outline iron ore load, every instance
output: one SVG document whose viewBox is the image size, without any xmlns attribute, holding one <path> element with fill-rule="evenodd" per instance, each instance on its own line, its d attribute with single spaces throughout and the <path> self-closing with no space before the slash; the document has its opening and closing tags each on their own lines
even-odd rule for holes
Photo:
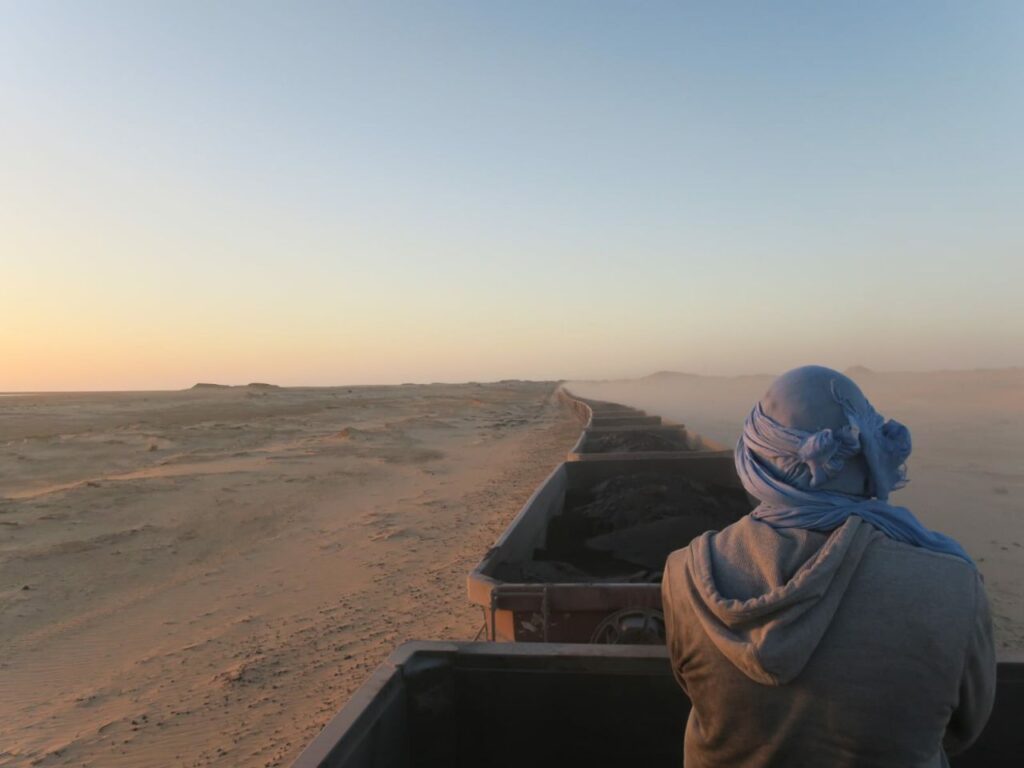
<svg viewBox="0 0 1024 768">
<path fill-rule="evenodd" d="M 291 768 L 445 768 L 489 766 L 496 768 L 643 765 L 653 768 L 683 767 L 683 730 L 690 704 L 673 677 L 664 643 L 659 583 L 667 555 L 706 531 L 725 528 L 751 510 L 751 501 L 740 485 L 729 450 L 686 429 L 627 406 L 576 397 L 561 387 L 556 394 L 585 426 L 578 442 L 537 490 L 468 577 L 469 599 L 483 611 L 486 643 L 411 642 L 397 649 L 301 754 Z M 949 761 L 954 768 L 1018 766 L 1024 751 L 1024 657 L 1000 661 L 995 708 L 986 730 L 967 752 Z"/>
</svg>

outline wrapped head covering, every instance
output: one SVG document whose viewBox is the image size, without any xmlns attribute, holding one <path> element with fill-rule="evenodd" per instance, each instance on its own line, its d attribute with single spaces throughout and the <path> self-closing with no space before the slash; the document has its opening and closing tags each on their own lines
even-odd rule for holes
<svg viewBox="0 0 1024 768">
<path fill-rule="evenodd" d="M 810 365 L 781 375 L 748 416 L 735 453 L 738 473 L 747 491 L 762 502 L 751 515 L 776 528 L 794 527 L 828 532 L 842 525 L 850 515 L 857 515 L 894 540 L 970 560 L 960 544 L 945 535 L 925 529 L 908 509 L 888 504 L 889 493 L 907 483 L 906 462 L 912 449 L 909 429 L 878 414 L 854 382 L 836 370 Z"/>
</svg>

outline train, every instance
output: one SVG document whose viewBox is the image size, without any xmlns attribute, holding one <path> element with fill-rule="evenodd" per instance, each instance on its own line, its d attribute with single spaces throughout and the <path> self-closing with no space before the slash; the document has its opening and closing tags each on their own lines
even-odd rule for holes
<svg viewBox="0 0 1024 768">
<path fill-rule="evenodd" d="M 666 555 L 705 530 L 722 528 L 750 511 L 754 503 L 739 484 L 730 450 L 685 428 L 628 406 L 578 397 L 562 386 L 555 394 L 583 425 L 580 439 L 530 498 L 467 578 L 468 599 L 482 609 L 486 642 L 410 642 L 399 647 L 296 759 L 291 768 L 424 768 L 465 766 L 502 768 L 642 765 L 646 768 L 679 768 L 683 763 L 683 730 L 690 705 L 673 676 L 664 642 L 665 630 L 660 598 L 660 578 Z M 1024 754 L 1024 653 L 999 659 L 995 708 L 983 734 L 970 749 L 950 760 L 953 768 L 1019 766 Z"/>
</svg>

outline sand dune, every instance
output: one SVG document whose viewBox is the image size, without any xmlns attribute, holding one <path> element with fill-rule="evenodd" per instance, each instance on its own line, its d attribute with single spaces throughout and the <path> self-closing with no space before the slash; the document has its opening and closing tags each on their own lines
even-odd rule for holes
<svg viewBox="0 0 1024 768">
<path fill-rule="evenodd" d="M 393 646 L 412 637 L 473 638 L 482 621 L 464 596 L 464 576 L 577 436 L 579 427 L 552 401 L 553 384 L 484 385 L 289 389 L 202 387 L 184 392 L 44 395 L 0 398 L 0 765 L 174 766 L 287 764 Z"/>
<path fill-rule="evenodd" d="M 894 496 L 894 502 L 908 506 L 927 525 L 957 537 L 981 567 L 992 604 L 999 649 L 1024 651 L 1024 411 L 1024 369 L 919 373 L 878 373 L 859 367 L 848 372 L 862 387 L 879 411 L 910 426 L 915 447 L 909 464 L 910 484 Z M 637 381 L 571 382 L 569 388 L 580 395 L 626 403 L 686 424 L 707 437 L 734 445 L 746 415 L 771 382 L 774 376 L 709 377 L 663 372 Z"/>
</svg>

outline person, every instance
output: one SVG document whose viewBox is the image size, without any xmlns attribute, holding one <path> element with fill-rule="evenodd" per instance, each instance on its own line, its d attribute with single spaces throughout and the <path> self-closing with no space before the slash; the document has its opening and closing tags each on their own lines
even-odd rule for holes
<svg viewBox="0 0 1024 768">
<path fill-rule="evenodd" d="M 911 442 L 907 427 L 879 416 L 853 380 L 828 368 L 808 366 L 781 375 L 751 411 L 736 449 L 736 467 L 745 489 L 761 503 L 749 515 L 721 531 L 705 533 L 668 557 L 662 585 L 667 642 L 674 674 L 692 702 L 684 738 L 685 768 L 787 766 L 947 766 L 947 756 L 963 750 L 978 737 L 992 709 L 995 684 L 995 657 L 988 601 L 979 571 L 957 541 L 923 527 L 907 509 L 888 503 L 889 492 L 904 485 Z"/>
</svg>

